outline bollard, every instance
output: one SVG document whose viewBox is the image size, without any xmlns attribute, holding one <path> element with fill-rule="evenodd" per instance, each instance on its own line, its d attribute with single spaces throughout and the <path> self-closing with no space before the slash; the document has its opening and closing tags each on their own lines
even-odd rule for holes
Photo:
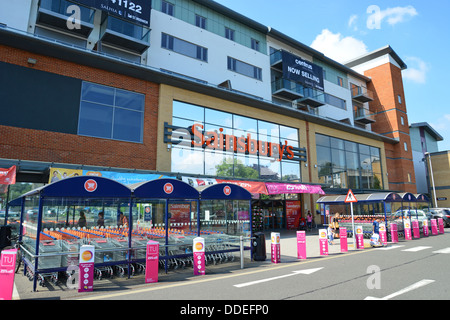
<svg viewBox="0 0 450 320">
<path fill-rule="evenodd" d="M 328 243 L 327 230 L 325 229 L 320 229 L 319 232 L 319 237 L 320 255 L 328 256 Z"/>
<path fill-rule="evenodd" d="M 398 227 L 396 223 L 395 222 L 390 224 L 391 230 L 391 242 L 396 243 L 398 243 Z"/>
<path fill-rule="evenodd" d="M 84 245 L 80 247 L 79 266 L 79 285 L 78 292 L 89 292 L 93 291 L 94 273 L 94 267 L 95 247 L 90 245 Z"/>
<path fill-rule="evenodd" d="M 243 245 L 244 239 L 243 241 L 243 236 L 240 236 L 240 255 L 241 265 L 241 269 L 244 269 L 244 243 Z"/>
<path fill-rule="evenodd" d="M 276 264 L 280 263 L 280 233 L 271 233 L 271 261 Z"/>
<path fill-rule="evenodd" d="M 356 229 L 356 249 L 364 249 L 364 238 L 363 227 L 361 226 L 357 226 Z"/>
<path fill-rule="evenodd" d="M 387 238 L 386 227 L 385 223 L 380 223 L 379 228 L 380 243 L 383 245 L 386 245 L 387 243 Z"/>
<path fill-rule="evenodd" d="M 159 254 L 159 243 L 155 241 L 148 241 L 147 243 L 146 258 L 145 281 L 145 283 L 153 283 L 158 282 L 158 276 Z"/>
<path fill-rule="evenodd" d="M 305 231 L 297 231 L 297 249 L 298 259 L 305 259 L 307 258 L 306 253 L 306 235 Z"/>
<path fill-rule="evenodd" d="M 423 222 L 423 233 L 425 237 L 428 237 L 429 236 L 428 221 L 426 218 Z"/>
<path fill-rule="evenodd" d="M 193 261 L 194 275 L 204 275 L 206 274 L 205 267 L 206 267 L 205 260 L 205 242 L 204 238 L 198 237 L 194 239 L 193 240 Z"/>
<path fill-rule="evenodd" d="M 438 222 L 439 232 L 440 234 L 444 234 L 445 233 L 444 228 L 444 223 L 443 218 L 438 218 Z"/>
<path fill-rule="evenodd" d="M 411 231 L 411 223 L 409 219 L 405 219 L 404 222 L 404 230 L 405 240 L 412 240 Z"/>
<path fill-rule="evenodd" d="M 347 233 L 347 229 L 344 227 L 340 227 L 339 230 L 339 236 L 340 242 L 341 252 L 348 252 L 348 244 Z"/>
<path fill-rule="evenodd" d="M 413 236 L 415 239 L 419 239 L 420 237 L 419 221 L 415 220 L 412 222 L 413 230 Z"/>
<path fill-rule="evenodd" d="M 431 219 L 431 226 L 432 234 L 433 236 L 438 234 L 437 221 L 436 219 Z"/>
</svg>

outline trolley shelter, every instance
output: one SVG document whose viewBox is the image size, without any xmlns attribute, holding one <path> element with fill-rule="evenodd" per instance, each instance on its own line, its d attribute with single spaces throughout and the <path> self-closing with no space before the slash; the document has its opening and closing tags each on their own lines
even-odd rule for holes
<svg viewBox="0 0 450 320">
<path fill-rule="evenodd" d="M 21 207 L 19 234 L 24 254 L 25 272 L 34 282 L 32 290 L 36 290 L 37 283 L 54 280 L 66 272 L 69 265 L 78 265 L 78 255 L 81 245 L 88 244 L 95 246 L 95 276 L 100 278 L 118 274 L 122 276 L 145 270 L 146 243 L 150 240 L 158 241 L 160 245 L 160 265 L 166 272 L 171 268 L 178 268 L 192 265 L 192 250 L 193 238 L 200 236 L 204 237 L 208 262 L 218 263 L 233 259 L 233 251 L 239 251 L 239 236 L 251 236 L 251 194 L 241 187 L 231 184 L 217 184 L 201 190 L 197 190 L 186 183 L 175 179 L 159 179 L 127 186 L 107 178 L 88 176 L 80 176 L 61 180 L 33 190 L 10 202 L 10 206 Z"/>
<path fill-rule="evenodd" d="M 399 231 L 403 231 L 403 221 L 405 218 L 423 220 L 426 216 L 422 208 L 429 207 L 430 203 L 428 196 L 421 194 L 387 192 L 383 193 L 361 194 L 355 194 L 355 197 L 358 202 L 354 205 L 354 218 L 355 224 L 362 225 L 365 236 L 370 237 L 372 230 L 372 224 L 375 219 L 379 219 L 386 223 L 387 228 L 389 228 L 389 223 L 397 223 L 399 226 Z M 339 195 L 337 196 L 324 196 L 317 200 L 317 204 L 321 205 L 321 211 L 324 215 L 329 216 L 339 213 L 339 225 L 347 228 L 347 232 L 352 232 L 352 221 L 348 206 L 345 202 L 346 195 Z"/>
</svg>

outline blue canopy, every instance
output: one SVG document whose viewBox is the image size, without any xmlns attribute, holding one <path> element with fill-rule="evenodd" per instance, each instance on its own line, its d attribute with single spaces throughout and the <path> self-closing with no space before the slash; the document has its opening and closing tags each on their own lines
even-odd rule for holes
<svg viewBox="0 0 450 320">
<path fill-rule="evenodd" d="M 136 184 L 128 186 L 133 190 L 134 197 L 138 198 L 147 199 L 199 199 L 199 192 L 194 188 L 190 185 L 182 181 L 174 179 L 158 179 L 150 181 Z"/>
<path fill-rule="evenodd" d="M 208 186 L 200 192 L 200 196 L 201 200 L 251 200 L 252 196 L 250 192 L 243 188 L 239 186 L 234 184 L 224 183 L 219 183 L 221 184 L 216 184 Z"/>
</svg>

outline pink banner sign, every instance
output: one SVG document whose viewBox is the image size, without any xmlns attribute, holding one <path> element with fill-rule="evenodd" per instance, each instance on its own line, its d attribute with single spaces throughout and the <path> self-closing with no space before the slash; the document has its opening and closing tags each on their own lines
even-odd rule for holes
<svg viewBox="0 0 450 320">
<path fill-rule="evenodd" d="M 396 223 L 395 222 L 390 224 L 391 232 L 391 241 L 394 243 L 398 243 L 398 227 Z"/>
<path fill-rule="evenodd" d="M 328 245 L 327 230 L 325 229 L 320 229 L 319 232 L 319 241 L 320 251 L 320 255 L 324 256 L 328 256 Z"/>
<path fill-rule="evenodd" d="M 307 258 L 306 253 L 306 232 L 304 231 L 297 231 L 297 249 L 298 259 L 305 259 Z"/>
<path fill-rule="evenodd" d="M 415 219 L 412 223 L 413 229 L 413 236 L 415 239 L 419 239 L 420 237 L 420 231 L 419 222 L 416 220 Z"/>
<path fill-rule="evenodd" d="M 145 279 L 145 283 L 154 283 L 158 282 L 158 278 L 159 256 L 159 243 L 155 241 L 148 241 L 147 243 L 146 254 L 146 260 Z"/>
<path fill-rule="evenodd" d="M 444 228 L 444 223 L 443 218 L 438 218 L 438 227 L 439 227 L 438 229 L 440 234 L 444 234 L 445 233 Z"/>
<path fill-rule="evenodd" d="M 429 235 L 429 230 L 428 221 L 427 219 L 423 221 L 423 232 L 424 236 L 428 237 Z"/>
<path fill-rule="evenodd" d="M 79 285 L 78 292 L 93 292 L 94 274 L 94 267 L 95 247 L 90 245 L 84 245 L 80 247 L 79 266 Z"/>
<path fill-rule="evenodd" d="M 13 249 L 11 250 L 4 250 L 1 252 L 0 265 L 0 300 L 12 300 L 15 273 L 16 261 L 17 249 Z"/>
<path fill-rule="evenodd" d="M 405 240 L 412 240 L 411 228 L 411 224 L 409 219 L 405 219 L 407 220 L 404 220 L 404 230 Z"/>
<path fill-rule="evenodd" d="M 344 227 L 340 227 L 339 230 L 339 232 L 341 252 L 348 252 L 348 244 L 347 233 L 347 229 Z"/>
<path fill-rule="evenodd" d="M 361 226 L 357 226 L 356 229 L 356 249 L 364 249 L 364 238 L 363 227 Z"/>
<path fill-rule="evenodd" d="M 431 227 L 432 235 L 437 235 L 438 233 L 437 220 L 435 219 L 431 219 Z"/>
<path fill-rule="evenodd" d="M 292 194 L 305 193 L 314 194 L 325 195 L 325 193 L 320 185 L 311 185 L 299 184 L 279 183 L 266 183 L 266 187 L 269 195 L 276 194 Z"/>
<path fill-rule="evenodd" d="M 280 233 L 271 233 L 271 262 L 277 264 L 281 262 L 280 244 Z"/>
<path fill-rule="evenodd" d="M 205 275 L 206 273 L 205 252 L 205 242 L 204 238 L 198 237 L 193 240 L 193 247 L 194 275 L 196 276 L 201 275 Z"/>
<path fill-rule="evenodd" d="M 386 227 L 385 223 L 380 223 L 379 226 L 379 232 L 380 240 L 381 244 L 386 245 L 387 243 L 387 234 Z"/>
</svg>

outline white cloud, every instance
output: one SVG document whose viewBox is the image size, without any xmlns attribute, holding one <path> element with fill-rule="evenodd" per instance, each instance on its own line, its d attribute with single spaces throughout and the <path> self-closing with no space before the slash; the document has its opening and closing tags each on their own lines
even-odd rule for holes
<svg viewBox="0 0 450 320">
<path fill-rule="evenodd" d="M 382 21 L 386 20 L 388 24 L 392 26 L 405 21 L 409 18 L 419 15 L 418 14 L 417 10 L 412 6 L 401 7 L 389 8 L 382 10 L 376 5 L 368 6 L 367 13 L 371 13 L 367 20 L 367 25 L 369 29 L 380 29 Z"/>
<path fill-rule="evenodd" d="M 311 47 L 323 53 L 330 58 L 342 63 L 365 54 L 369 52 L 366 44 L 362 41 L 355 38 L 349 36 L 345 37 L 339 33 L 332 33 L 329 29 L 324 29 L 321 34 L 318 35 L 312 43 Z"/>
<path fill-rule="evenodd" d="M 429 65 L 425 62 L 419 58 L 415 57 L 406 57 L 405 60 L 406 60 L 408 65 L 408 69 L 404 70 L 403 73 L 403 78 L 410 81 L 420 84 L 425 84 L 428 71 L 429 71 Z"/>
<path fill-rule="evenodd" d="M 446 114 L 444 115 L 439 117 L 439 119 L 435 120 L 437 121 L 429 124 L 438 132 L 448 132 L 449 129 L 450 131 L 450 114 Z"/>
</svg>

